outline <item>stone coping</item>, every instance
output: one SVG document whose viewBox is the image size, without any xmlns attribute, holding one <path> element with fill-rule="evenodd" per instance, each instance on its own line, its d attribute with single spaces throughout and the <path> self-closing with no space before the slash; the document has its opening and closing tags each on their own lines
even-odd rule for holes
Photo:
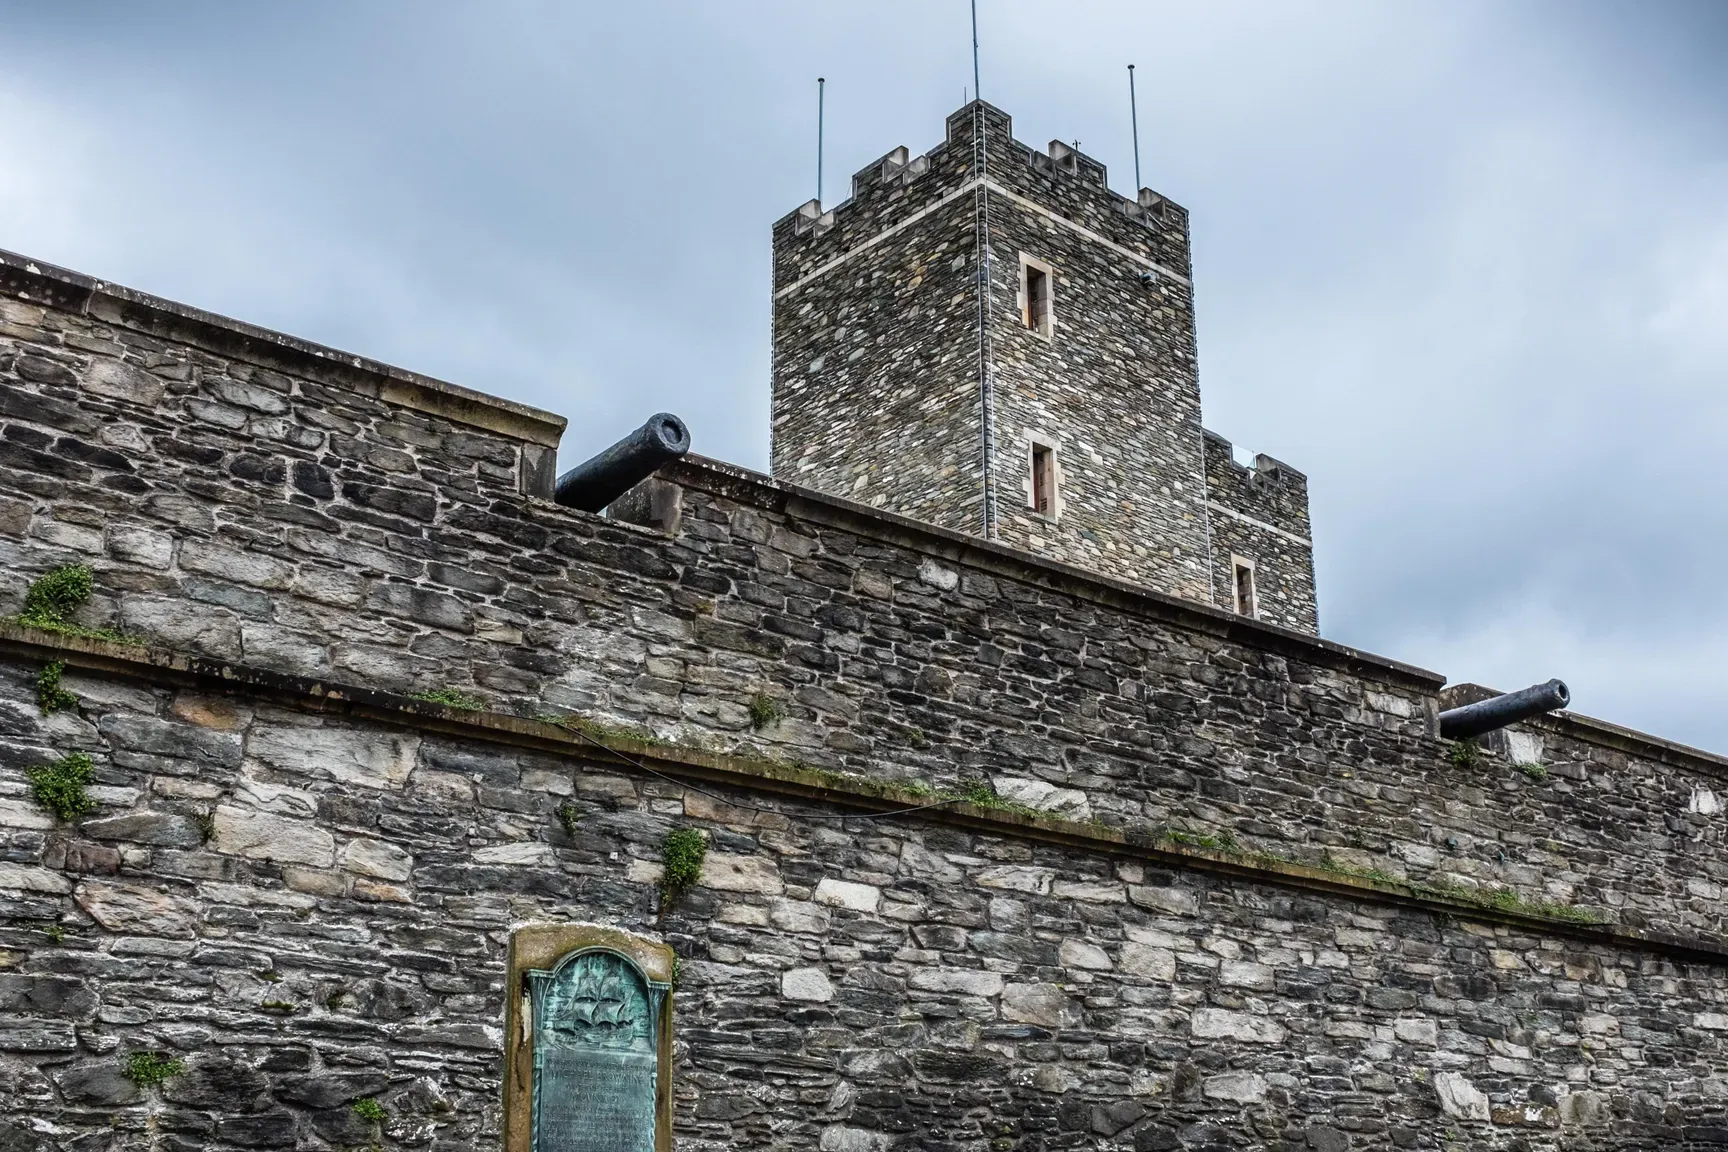
<svg viewBox="0 0 1728 1152">
<path fill-rule="evenodd" d="M 435 415 L 542 446 L 556 448 L 567 423 L 566 418 L 536 408 L 108 282 L 0 248 L 0 293 L 28 302 L 77 313 L 162 338 L 178 340 L 215 353 L 254 361 L 289 372 L 299 372 L 351 388 L 356 386 L 386 402 Z"/>
<path fill-rule="evenodd" d="M 900 547 L 1101 604 L 1384 683 L 1433 695 L 1447 682 L 1443 675 L 1292 629 L 1257 620 L 1029 552 L 778 479 L 730 464 L 693 454 L 660 469 L 662 479 L 720 497 L 842 529 Z"/>
<path fill-rule="evenodd" d="M 1728 940 L 1707 936 L 1682 936 L 1603 922 L 1584 922 L 1454 898 L 1399 882 L 1265 856 L 1181 844 L 1146 833 L 1039 813 L 940 799 L 897 783 L 826 772 L 776 761 L 673 745 L 606 730 L 582 734 L 556 724 L 502 713 L 456 710 L 404 696 L 319 679 L 289 675 L 190 654 L 46 632 L 0 622 L 0 654 L 30 660 L 60 660 L 70 667 L 150 682 L 244 691 L 294 706 L 474 740 L 613 763 L 633 772 L 648 769 L 681 782 L 719 784 L 876 815 L 915 808 L 906 815 L 985 833 L 1368 902 L 1408 907 L 1463 919 L 1668 956 L 1679 961 L 1728 965 Z"/>
</svg>

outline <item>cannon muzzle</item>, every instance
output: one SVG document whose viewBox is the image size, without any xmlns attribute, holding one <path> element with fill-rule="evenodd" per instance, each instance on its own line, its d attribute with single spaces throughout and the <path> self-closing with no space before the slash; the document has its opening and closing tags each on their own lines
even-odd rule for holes
<svg viewBox="0 0 1728 1152">
<path fill-rule="evenodd" d="M 1450 739 L 1463 739 L 1479 736 L 1527 719 L 1566 707 L 1570 701 L 1569 688 L 1557 678 L 1545 683 L 1442 712 L 1439 716 L 1440 736 Z"/>
<path fill-rule="evenodd" d="M 690 436 L 684 421 L 669 413 L 659 413 L 650 418 L 643 426 L 605 450 L 559 476 L 553 497 L 558 504 L 598 513 L 649 476 L 661 466 L 686 454 L 690 447 Z"/>
</svg>

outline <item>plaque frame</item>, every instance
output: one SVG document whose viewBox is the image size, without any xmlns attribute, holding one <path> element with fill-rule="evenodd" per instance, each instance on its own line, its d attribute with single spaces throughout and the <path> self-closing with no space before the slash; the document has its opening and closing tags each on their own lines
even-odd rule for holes
<svg viewBox="0 0 1728 1152">
<path fill-rule="evenodd" d="M 515 929 L 509 943 L 505 1030 L 504 1105 L 504 1152 L 533 1152 L 534 1040 L 523 1005 L 528 993 L 528 971 L 552 969 L 574 953 L 601 950 L 617 953 L 633 963 L 651 984 L 661 986 L 657 1032 L 655 1111 L 655 1152 L 672 1152 L 671 1070 L 672 978 L 677 956 L 669 945 L 619 929 L 598 925 L 534 924 Z"/>
</svg>

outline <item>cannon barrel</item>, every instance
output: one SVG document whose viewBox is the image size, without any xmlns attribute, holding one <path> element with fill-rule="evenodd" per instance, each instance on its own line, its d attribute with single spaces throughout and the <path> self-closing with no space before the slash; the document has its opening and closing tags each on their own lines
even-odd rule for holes
<svg viewBox="0 0 1728 1152">
<path fill-rule="evenodd" d="M 1529 718 L 1566 707 L 1570 701 L 1569 688 L 1557 678 L 1547 682 L 1442 712 L 1439 716 L 1440 736 L 1450 739 L 1465 739 L 1485 734 Z"/>
<path fill-rule="evenodd" d="M 603 451 L 564 473 L 557 480 L 554 496 L 556 503 L 595 513 L 600 512 L 663 465 L 686 454 L 690 447 L 690 435 L 685 423 L 672 413 L 657 413 L 638 429 Z"/>
</svg>

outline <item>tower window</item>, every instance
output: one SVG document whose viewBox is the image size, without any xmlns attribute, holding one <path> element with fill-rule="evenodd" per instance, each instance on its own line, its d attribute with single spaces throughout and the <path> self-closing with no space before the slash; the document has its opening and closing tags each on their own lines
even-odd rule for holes
<svg viewBox="0 0 1728 1152">
<path fill-rule="evenodd" d="M 1056 478 L 1054 449 L 1046 445 L 1034 443 L 1031 449 L 1031 505 L 1034 511 L 1047 516 L 1054 516 L 1056 507 Z"/>
<path fill-rule="evenodd" d="M 1237 556 L 1232 556 L 1233 591 L 1234 609 L 1237 614 L 1251 618 L 1258 618 L 1254 561 Z"/>
<path fill-rule="evenodd" d="M 1022 255 L 1021 260 L 1022 283 L 1021 292 L 1023 323 L 1025 327 L 1046 338 L 1052 337 L 1053 329 L 1053 274 L 1049 266 Z"/>
</svg>

